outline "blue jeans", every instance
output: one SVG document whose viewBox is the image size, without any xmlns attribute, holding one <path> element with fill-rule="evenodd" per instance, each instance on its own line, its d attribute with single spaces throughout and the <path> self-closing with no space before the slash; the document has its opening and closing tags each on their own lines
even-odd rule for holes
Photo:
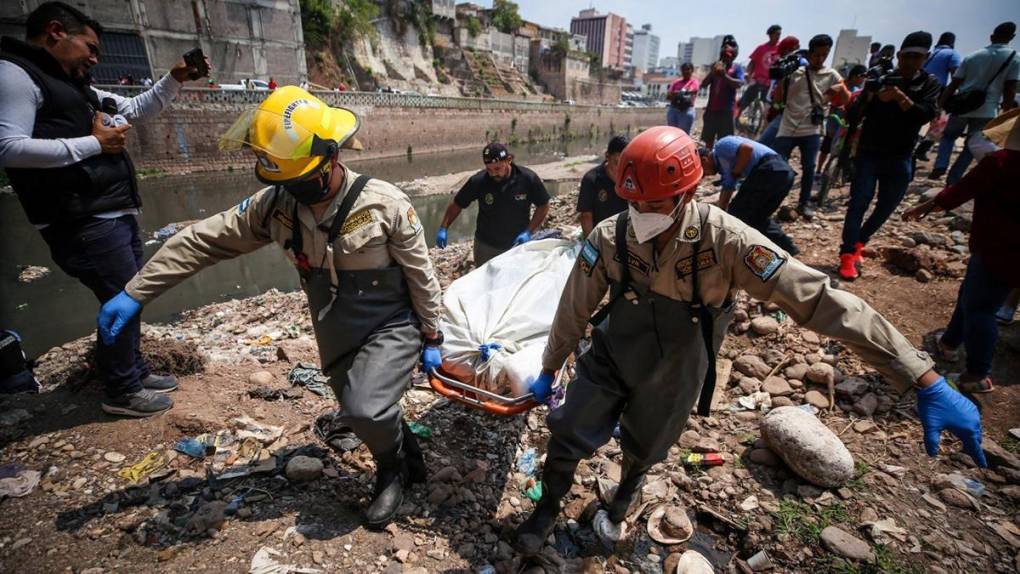
<svg viewBox="0 0 1020 574">
<path fill-rule="evenodd" d="M 939 143 L 937 155 L 934 165 L 934 169 L 946 169 L 949 164 L 950 157 L 957 139 L 966 133 L 967 138 L 983 129 L 991 118 L 966 118 L 955 115 L 951 115 L 948 120 Z M 964 145 L 964 149 L 953 164 L 947 176 L 947 184 L 953 184 L 962 178 L 973 158 L 968 146 Z"/>
<path fill-rule="evenodd" d="M 126 215 L 115 219 L 88 218 L 71 224 L 54 224 L 42 230 L 42 235 L 49 246 L 53 260 L 67 274 L 75 278 L 92 291 L 101 305 L 118 294 L 143 265 L 143 252 L 137 221 L 133 215 Z M 112 345 L 107 346 L 97 336 L 96 351 L 96 365 L 108 395 L 113 396 L 140 391 L 142 387 L 141 380 L 149 375 L 149 370 L 140 353 L 140 317 L 135 317 L 123 330 Z"/>
<path fill-rule="evenodd" d="M 849 204 L 845 216 L 840 253 L 853 253 L 856 242 L 867 243 L 895 210 L 904 197 L 912 175 L 912 165 L 910 152 L 902 156 L 892 156 L 879 152 L 860 150 L 856 159 L 854 175 L 851 183 Z M 878 188 L 878 198 L 874 209 L 866 221 L 862 222 Z"/>
<path fill-rule="evenodd" d="M 689 135 L 695 119 L 695 109 L 693 105 L 684 112 L 672 106 L 667 109 L 667 122 L 669 126 L 680 128 Z"/>
<path fill-rule="evenodd" d="M 985 267 L 980 254 L 974 253 L 970 259 L 964 279 L 960 287 L 956 304 L 952 317 L 946 330 L 942 337 L 942 342 L 949 347 L 958 347 L 962 342 L 966 352 L 966 374 L 984 377 L 989 374 L 996 344 L 998 329 L 995 313 L 1006 300 L 1011 290 L 1010 286 L 989 272 Z"/>
<path fill-rule="evenodd" d="M 781 113 L 771 120 L 757 141 L 766 146 L 774 149 L 776 137 L 777 137 L 780 124 L 782 119 Z"/>
<path fill-rule="evenodd" d="M 788 161 L 794 148 L 799 148 L 801 159 L 801 177 L 799 199 L 799 204 L 804 205 L 810 200 L 814 177 L 816 162 L 820 147 L 821 137 L 818 133 L 813 135 L 794 137 L 776 137 L 773 149 Z"/>
</svg>

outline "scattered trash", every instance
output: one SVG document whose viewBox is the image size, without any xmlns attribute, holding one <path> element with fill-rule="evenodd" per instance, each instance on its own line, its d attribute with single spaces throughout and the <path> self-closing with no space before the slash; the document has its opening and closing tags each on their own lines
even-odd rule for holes
<svg viewBox="0 0 1020 574">
<path fill-rule="evenodd" d="M 249 570 L 249 574 L 316 574 L 322 571 L 318 569 L 298 567 L 299 566 L 288 564 L 283 564 L 277 561 L 276 557 L 282 556 L 281 552 L 269 547 L 261 547 L 252 558 Z"/>
<path fill-rule="evenodd" d="M 542 483 L 533 479 L 530 479 L 525 482 L 525 487 L 523 490 L 525 496 L 534 502 L 538 502 L 541 498 L 542 494 Z"/>
<path fill-rule="evenodd" d="M 273 442 L 281 437 L 284 429 L 281 427 L 260 423 L 245 414 L 240 417 L 233 418 L 231 422 L 237 429 L 236 436 L 241 439 L 252 438 L 262 443 L 267 444 Z"/>
<path fill-rule="evenodd" d="M 862 524 L 868 531 L 872 539 L 878 544 L 887 544 L 891 541 L 890 537 L 902 542 L 906 541 L 908 537 L 908 532 L 904 529 L 897 526 L 893 518 L 889 518 L 873 522 L 866 522 Z"/>
<path fill-rule="evenodd" d="M 710 562 L 701 554 L 693 550 L 687 550 L 681 556 L 677 564 L 676 574 L 712 574 L 715 572 Z"/>
<path fill-rule="evenodd" d="M 340 416 L 340 411 L 332 411 L 319 416 L 314 425 L 314 434 L 331 448 L 339 453 L 349 452 L 359 447 L 363 443 L 356 435 L 351 427 L 344 425 L 338 420 Z M 410 423 L 413 432 L 414 423 Z"/>
<path fill-rule="evenodd" d="M 120 470 L 117 474 L 133 483 L 137 483 L 168 463 L 168 458 L 163 450 L 153 450 L 146 455 L 142 460 L 131 466 Z"/>
<path fill-rule="evenodd" d="M 1020 440 L 1020 427 L 1016 428 L 1013 428 L 1008 431 L 1011 436 L 1018 440 Z"/>
<path fill-rule="evenodd" d="M 653 510 L 647 522 L 647 530 L 649 537 L 662 544 L 667 545 L 680 544 L 690 539 L 694 532 L 694 527 L 683 508 L 673 505 L 662 504 Z"/>
<path fill-rule="evenodd" d="M 517 470 L 528 476 L 534 476 L 537 467 L 536 452 L 534 448 L 529 448 L 523 452 L 518 459 L 517 464 Z"/>
<path fill-rule="evenodd" d="M 327 376 L 323 375 L 320 369 L 314 365 L 309 363 L 299 363 L 289 371 L 287 378 L 292 386 L 303 386 L 312 392 L 325 398 L 335 399 L 335 396 L 328 384 L 329 380 Z"/>
<path fill-rule="evenodd" d="M 940 474 L 935 477 L 934 483 L 937 487 L 942 488 L 948 487 L 955 488 L 977 498 L 984 496 L 986 490 L 982 483 L 976 480 L 965 477 L 957 472 L 947 474 Z"/>
<path fill-rule="evenodd" d="M 51 272 L 48 268 L 40 266 L 26 265 L 19 265 L 19 271 L 18 282 L 27 284 L 47 276 Z"/>
<path fill-rule="evenodd" d="M 725 461 L 723 459 L 718 453 L 691 453 L 682 458 L 682 463 L 688 467 L 702 467 L 719 466 L 723 465 Z"/>
<path fill-rule="evenodd" d="M 601 542 L 606 546 L 611 548 L 617 542 L 623 539 L 626 532 L 626 521 L 617 524 L 613 523 L 609 516 L 607 511 L 599 508 L 593 520 L 593 529 Z"/>
<path fill-rule="evenodd" d="M 747 559 L 746 563 L 753 572 L 761 572 L 770 570 L 774 568 L 774 566 L 769 555 L 765 550 L 761 550 Z"/>
<path fill-rule="evenodd" d="M 0 478 L 0 500 L 10 497 L 22 497 L 27 495 L 32 492 L 39 483 L 42 476 L 42 472 L 31 470 L 17 470 L 12 474 L 8 476 L 11 467 L 15 467 L 18 465 L 5 465 L 4 478 Z"/>
<path fill-rule="evenodd" d="M 762 391 L 758 391 L 745 396 L 739 397 L 736 404 L 731 410 L 745 410 L 749 411 L 760 410 L 763 412 L 768 412 L 772 406 L 770 393 Z"/>
<path fill-rule="evenodd" d="M 433 429 L 426 425 L 420 423 L 414 422 L 408 423 L 408 427 L 414 435 L 420 438 L 427 439 L 431 438 L 433 435 Z"/>
<path fill-rule="evenodd" d="M 207 453 L 207 448 L 205 443 L 194 438 L 187 437 L 179 440 L 175 444 L 175 450 L 193 458 L 204 458 Z"/>
<path fill-rule="evenodd" d="M 268 401 L 287 400 L 295 400 L 301 398 L 302 390 L 299 388 L 276 389 L 263 386 L 248 390 L 249 397 Z"/>
<path fill-rule="evenodd" d="M 172 237 L 185 228 L 199 220 L 188 220 L 185 221 L 168 224 L 154 232 L 152 236 L 154 240 L 162 242 L 167 240 Z"/>
<path fill-rule="evenodd" d="M 127 458 L 123 454 L 113 451 L 107 451 L 103 456 L 106 461 L 116 464 L 123 462 Z"/>
</svg>

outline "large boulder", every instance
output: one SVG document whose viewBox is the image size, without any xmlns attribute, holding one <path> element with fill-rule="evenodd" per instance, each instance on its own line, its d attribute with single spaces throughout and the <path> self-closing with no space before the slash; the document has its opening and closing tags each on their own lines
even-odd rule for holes
<svg viewBox="0 0 1020 574">
<path fill-rule="evenodd" d="M 799 476 L 819 486 L 830 488 L 842 486 L 853 478 L 855 473 L 853 457 L 839 438 L 817 418 L 808 412 L 797 407 L 781 407 L 773 410 L 765 417 L 761 424 L 761 434 L 770 449 L 780 457 Z"/>
</svg>

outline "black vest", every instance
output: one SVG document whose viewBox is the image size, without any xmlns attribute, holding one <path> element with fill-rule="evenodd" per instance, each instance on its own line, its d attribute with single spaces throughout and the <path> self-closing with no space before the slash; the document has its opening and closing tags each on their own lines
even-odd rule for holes
<svg viewBox="0 0 1020 574">
<path fill-rule="evenodd" d="M 102 153 L 68 166 L 56 168 L 6 168 L 7 175 L 25 210 L 30 222 L 37 225 L 72 222 L 95 214 L 141 206 L 133 165 L 127 152 L 115 155 Z M 14 63 L 26 71 L 43 93 L 43 106 L 37 111 L 32 137 L 39 139 L 76 138 L 91 135 L 94 116 L 100 105 L 96 94 L 85 82 L 75 82 L 63 70 L 58 62 L 45 50 L 10 37 L 3 37 L 0 41 L 0 59 Z"/>
</svg>

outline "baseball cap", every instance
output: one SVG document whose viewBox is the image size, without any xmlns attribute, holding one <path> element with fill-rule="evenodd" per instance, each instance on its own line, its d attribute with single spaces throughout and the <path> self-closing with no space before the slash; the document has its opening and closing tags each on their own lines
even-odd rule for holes
<svg viewBox="0 0 1020 574">
<path fill-rule="evenodd" d="M 507 159 L 510 155 L 505 145 L 501 143 L 492 142 L 486 145 L 482 153 L 483 163 L 490 163 Z"/>
</svg>

